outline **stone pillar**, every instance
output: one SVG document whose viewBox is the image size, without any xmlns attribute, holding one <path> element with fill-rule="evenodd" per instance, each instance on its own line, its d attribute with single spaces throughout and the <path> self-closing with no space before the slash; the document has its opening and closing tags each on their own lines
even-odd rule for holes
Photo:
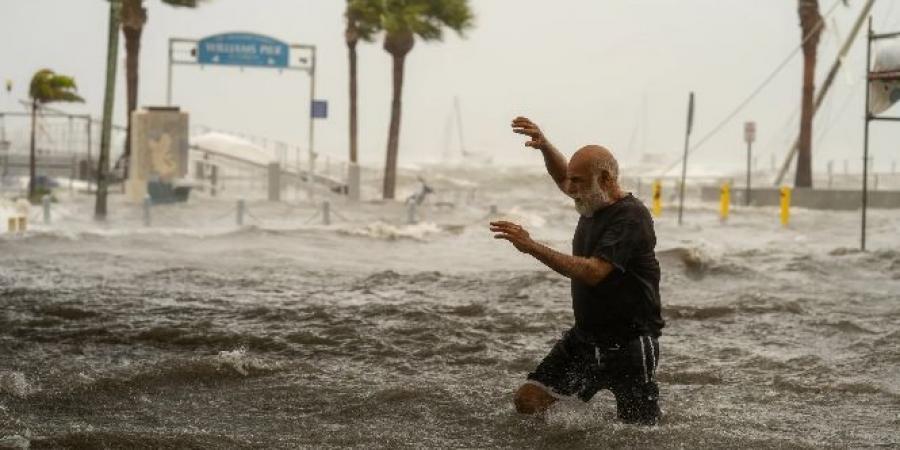
<svg viewBox="0 0 900 450">
<path fill-rule="evenodd" d="M 218 166 L 212 165 L 210 168 L 210 195 L 214 197 L 217 193 L 218 173 Z"/>
<path fill-rule="evenodd" d="M 281 168 L 279 162 L 272 162 L 268 164 L 268 201 L 280 201 L 281 181 Z"/>
<path fill-rule="evenodd" d="M 131 153 L 129 160 L 129 178 L 126 190 L 129 199 L 135 202 L 141 202 L 147 196 L 147 181 L 158 180 L 162 182 L 171 182 L 186 176 L 188 168 L 188 113 L 180 112 L 177 107 L 151 107 L 135 111 L 132 116 Z"/>
<path fill-rule="evenodd" d="M 245 207 L 245 199 L 239 199 L 237 203 L 237 215 L 236 220 L 237 226 L 243 226 L 244 221 Z"/>
<path fill-rule="evenodd" d="M 355 163 L 349 163 L 348 168 L 347 176 L 348 196 L 351 201 L 360 201 L 360 166 Z"/>
</svg>

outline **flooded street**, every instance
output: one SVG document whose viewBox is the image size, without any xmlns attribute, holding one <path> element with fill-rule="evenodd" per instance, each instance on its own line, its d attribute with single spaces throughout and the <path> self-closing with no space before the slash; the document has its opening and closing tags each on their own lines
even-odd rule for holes
<svg viewBox="0 0 900 450">
<path fill-rule="evenodd" d="M 676 227 L 671 209 L 657 221 L 665 327 L 659 373 L 663 419 L 659 427 L 644 428 L 618 423 L 612 394 L 603 391 L 587 404 L 562 402 L 543 420 L 516 415 L 511 393 L 573 320 L 568 281 L 489 235 L 485 204 L 499 204 L 499 214 L 525 225 L 536 239 L 568 252 L 577 216 L 570 204 L 543 184 L 532 194 L 517 187 L 532 182 L 532 176 L 512 173 L 480 201 L 453 209 L 425 208 L 420 224 L 405 226 L 403 205 L 334 204 L 344 219 L 328 226 L 305 224 L 314 209 L 261 202 L 248 205 L 258 221 L 244 227 L 202 221 L 228 211 L 231 202 L 198 198 L 185 206 L 159 206 L 153 226 L 126 233 L 115 226 L 141 216 L 136 205 L 102 228 L 79 216 L 90 202 L 75 199 L 60 206 L 65 215 L 22 236 L 3 236 L 0 275 L 0 436 L 7 445 L 26 442 L 33 448 L 84 447 L 186 448 L 233 447 L 463 447 L 467 448 L 580 447 L 737 447 L 796 448 L 900 446 L 900 241 L 896 235 L 900 219 L 894 211 L 873 211 L 869 253 L 855 251 L 858 214 L 795 210 L 790 229 L 781 229 L 775 208 L 738 209 L 727 224 L 719 223 L 713 205 L 689 204 L 684 227 Z"/>
</svg>

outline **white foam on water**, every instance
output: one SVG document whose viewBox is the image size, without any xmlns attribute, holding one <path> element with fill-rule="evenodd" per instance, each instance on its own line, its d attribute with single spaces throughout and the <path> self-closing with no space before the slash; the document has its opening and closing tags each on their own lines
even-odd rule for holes
<svg viewBox="0 0 900 450">
<path fill-rule="evenodd" d="M 15 434 L 0 437 L 0 448 L 11 449 L 26 449 L 30 448 L 30 444 L 31 434 L 30 430 L 26 430 L 23 435 Z"/>
<path fill-rule="evenodd" d="M 244 376 L 248 376 L 251 370 L 265 370 L 270 368 L 268 365 L 256 358 L 251 357 L 247 353 L 246 348 L 241 347 L 234 350 L 228 351 L 220 351 L 216 357 L 216 361 L 220 368 L 229 368 Z"/>
<path fill-rule="evenodd" d="M 432 222 L 420 222 L 415 224 L 401 225 L 392 224 L 381 221 L 377 221 L 360 227 L 347 227 L 342 229 L 343 232 L 350 235 L 390 240 L 403 238 L 417 240 L 424 240 L 429 236 L 442 233 L 442 229 L 436 224 Z"/>
<path fill-rule="evenodd" d="M 562 399 L 554 403 L 552 407 L 545 412 L 545 419 L 547 424 L 556 427 L 573 430 L 580 430 L 596 428 L 598 424 L 602 424 L 605 420 L 600 414 L 587 403 L 582 402 L 576 399 Z"/>
<path fill-rule="evenodd" d="M 16 371 L 2 371 L 0 374 L 0 393 L 8 394 L 20 398 L 25 397 L 35 390 L 31 384 L 27 380 L 23 373 Z"/>
</svg>

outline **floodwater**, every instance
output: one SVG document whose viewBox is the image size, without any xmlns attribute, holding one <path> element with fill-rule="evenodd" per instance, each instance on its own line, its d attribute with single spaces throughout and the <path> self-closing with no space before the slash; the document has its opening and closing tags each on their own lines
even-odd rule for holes
<svg viewBox="0 0 900 450">
<path fill-rule="evenodd" d="M 64 198 L 51 225 L 38 224 L 27 235 L 0 237 L 0 445 L 39 448 L 83 447 L 170 448 L 374 447 L 555 448 L 736 448 L 899 447 L 900 435 L 900 213 L 874 210 L 870 217 L 870 252 L 858 253 L 858 213 L 795 210 L 790 228 L 781 228 L 775 208 L 739 208 L 724 225 L 717 220 L 715 206 L 689 202 L 682 228 L 675 225 L 671 207 L 657 220 L 665 327 L 658 375 L 664 416 L 660 426 L 647 428 L 617 423 L 612 395 L 600 392 L 589 404 L 561 402 L 543 419 L 519 416 L 512 407 L 512 392 L 572 321 L 568 282 L 488 233 L 488 205 L 497 205 L 499 215 L 522 223 L 537 239 L 567 251 L 577 218 L 573 208 L 539 172 L 472 173 L 445 172 L 445 179 L 466 177 L 483 187 L 472 201 L 425 206 L 418 225 L 407 225 L 403 205 L 371 203 L 355 206 L 333 199 L 333 225 L 321 225 L 310 205 L 249 202 L 245 227 L 232 225 L 232 200 L 197 197 L 187 205 L 155 207 L 152 227 L 140 227 L 141 209 L 115 200 L 109 225 L 90 223 L 90 198 Z"/>
</svg>

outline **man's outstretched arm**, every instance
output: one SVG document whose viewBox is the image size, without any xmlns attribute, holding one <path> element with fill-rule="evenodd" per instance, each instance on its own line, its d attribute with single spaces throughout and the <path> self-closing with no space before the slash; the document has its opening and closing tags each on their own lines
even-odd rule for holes
<svg viewBox="0 0 900 450">
<path fill-rule="evenodd" d="M 535 242 L 528 253 L 556 272 L 568 278 L 577 280 L 592 286 L 598 284 L 606 278 L 613 270 L 613 266 L 602 259 L 581 257 L 565 254 L 539 243 Z"/>
<path fill-rule="evenodd" d="M 568 278 L 580 281 L 591 286 L 598 284 L 612 272 L 613 266 L 608 262 L 598 258 L 590 258 L 574 256 L 559 252 L 533 240 L 525 229 L 518 225 L 507 221 L 491 222 L 491 231 L 496 233 L 495 238 L 508 240 L 519 250 L 532 256 L 556 272 Z"/>
<path fill-rule="evenodd" d="M 544 135 L 538 126 L 527 118 L 521 116 L 514 119 L 512 123 L 513 131 L 519 134 L 524 134 L 532 139 L 524 144 L 525 146 L 534 148 L 540 150 L 543 156 L 546 168 L 553 180 L 562 191 L 566 193 L 567 167 L 568 162 L 564 155 L 555 148 Z"/>
</svg>

